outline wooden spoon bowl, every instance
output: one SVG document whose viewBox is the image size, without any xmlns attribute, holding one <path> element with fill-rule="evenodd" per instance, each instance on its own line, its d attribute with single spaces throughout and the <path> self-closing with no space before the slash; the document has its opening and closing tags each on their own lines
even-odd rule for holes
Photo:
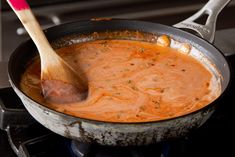
<svg viewBox="0 0 235 157">
<path fill-rule="evenodd" d="M 33 14 L 29 6 L 25 0 L 7 0 L 7 1 L 18 17 L 34 42 L 39 52 L 41 63 L 41 83 L 43 95 L 46 100 L 52 103 L 71 103 L 83 100 L 86 97 L 88 88 L 87 82 L 80 77 L 71 66 L 70 66 L 59 56 L 57 54 L 53 49 L 49 43 L 39 24 Z"/>
</svg>

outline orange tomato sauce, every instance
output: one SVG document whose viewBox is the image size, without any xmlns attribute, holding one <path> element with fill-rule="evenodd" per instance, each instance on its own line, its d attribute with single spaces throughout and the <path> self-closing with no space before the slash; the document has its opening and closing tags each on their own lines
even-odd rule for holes
<svg viewBox="0 0 235 157">
<path fill-rule="evenodd" d="M 204 107 L 216 98 L 216 96 L 211 96 L 211 92 L 209 88 L 212 76 L 212 74 L 197 60 L 172 48 L 159 46 L 155 43 L 127 40 L 119 40 L 112 39 L 108 40 L 100 40 L 90 41 L 71 45 L 56 50 L 58 54 L 74 68 L 83 78 L 88 80 L 89 90 L 88 97 L 83 101 L 71 104 L 49 104 L 43 98 L 40 85 L 40 61 L 37 57 L 27 68 L 22 77 L 21 84 L 21 88 L 25 94 L 29 96 L 34 100 L 54 110 L 78 117 L 96 120 L 112 122 L 140 122 L 155 121 L 175 117 L 189 113 Z"/>
</svg>

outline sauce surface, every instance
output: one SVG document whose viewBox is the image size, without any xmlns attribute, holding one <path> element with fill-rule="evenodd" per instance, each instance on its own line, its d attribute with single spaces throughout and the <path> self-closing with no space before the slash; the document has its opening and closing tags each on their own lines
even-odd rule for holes
<svg viewBox="0 0 235 157">
<path fill-rule="evenodd" d="M 54 110 L 78 117 L 97 120 L 113 122 L 141 122 L 161 120 L 179 116 L 199 109 L 205 106 L 217 97 L 212 95 L 209 87 L 211 82 L 212 74 L 197 60 L 185 54 L 180 53 L 175 49 L 159 46 L 155 43 L 126 40 L 113 40 L 98 40 L 75 44 L 56 50 L 58 54 L 72 66 L 81 75 L 88 80 L 89 90 L 87 99 L 81 102 L 70 104 L 50 104 L 45 101 L 41 93 L 40 82 L 40 61 L 37 57 L 27 68 L 22 77 L 21 84 L 21 88 L 25 94 L 29 96 L 36 101 Z"/>
</svg>

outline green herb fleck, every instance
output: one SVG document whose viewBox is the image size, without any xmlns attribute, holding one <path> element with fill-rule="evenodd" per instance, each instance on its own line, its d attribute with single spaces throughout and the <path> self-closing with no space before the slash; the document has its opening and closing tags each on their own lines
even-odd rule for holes
<svg viewBox="0 0 235 157">
<path fill-rule="evenodd" d="M 169 114 L 168 112 L 168 116 L 172 117 L 173 116 L 176 114 L 170 112 Z"/>
<path fill-rule="evenodd" d="M 109 68 L 109 66 L 103 66 L 103 69 L 105 69 Z"/>
<path fill-rule="evenodd" d="M 138 91 L 138 88 L 134 86 L 130 87 L 134 90 Z"/>
<path fill-rule="evenodd" d="M 105 46 L 106 44 L 107 46 L 107 41 L 106 40 L 101 42 L 100 43 L 100 44 Z"/>
<path fill-rule="evenodd" d="M 121 114 L 117 114 L 117 118 L 120 119 L 121 118 Z"/>
<path fill-rule="evenodd" d="M 147 108 L 143 105 L 138 108 L 142 111 L 143 111 Z"/>
<path fill-rule="evenodd" d="M 142 53 L 146 50 L 144 48 L 140 48 L 139 51 L 141 53 Z"/>
<path fill-rule="evenodd" d="M 158 101 L 153 101 L 155 100 L 151 101 L 154 103 L 154 107 L 155 109 L 159 109 L 160 107 L 160 102 Z"/>
</svg>

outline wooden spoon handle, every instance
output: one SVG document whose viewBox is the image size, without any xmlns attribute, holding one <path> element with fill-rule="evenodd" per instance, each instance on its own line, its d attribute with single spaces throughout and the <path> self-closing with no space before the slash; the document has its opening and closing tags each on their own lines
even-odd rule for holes
<svg viewBox="0 0 235 157">
<path fill-rule="evenodd" d="M 28 4 L 25 0 L 7 0 L 8 4 L 9 3 L 13 10 L 20 10 L 29 9 L 30 8 Z"/>
<path fill-rule="evenodd" d="M 48 56 L 47 53 L 48 52 L 52 49 L 40 26 L 32 12 L 28 4 L 25 0 L 7 0 L 7 1 L 14 11 L 20 20 L 27 31 L 37 47 L 41 57 L 45 58 Z M 47 55 L 45 56 L 42 55 Z"/>
</svg>

